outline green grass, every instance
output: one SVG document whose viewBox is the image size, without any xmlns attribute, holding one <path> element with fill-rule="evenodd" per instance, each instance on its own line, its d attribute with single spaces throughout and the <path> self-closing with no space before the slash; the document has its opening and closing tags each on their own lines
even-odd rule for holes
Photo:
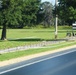
<svg viewBox="0 0 76 75">
<path fill-rule="evenodd" d="M 53 27 L 49 28 L 45 28 L 41 29 L 40 27 L 40 29 L 36 28 L 28 29 L 7 29 L 7 39 L 9 40 L 3 41 L 0 40 L 0 50 L 3 49 L 10 48 L 14 47 L 27 45 L 34 44 L 38 43 L 44 40 L 54 40 L 55 34 L 54 36 L 55 32 L 55 28 Z M 50 45 L 44 48 L 35 49 L 31 49 L 26 51 L 21 51 L 10 53 L 8 53 L 0 55 L 0 61 L 8 60 L 14 58 L 18 57 L 25 56 L 38 53 L 52 50 L 68 46 L 76 44 L 76 42 L 67 42 L 58 44 L 52 45 Z M 61 39 L 66 37 L 66 33 L 67 31 L 71 32 L 72 31 L 72 27 L 64 26 L 65 27 L 59 26 L 58 29 L 59 29 L 58 32 L 58 39 Z M 1 35 L 1 29 L 0 31 L 0 37 Z"/>
<path fill-rule="evenodd" d="M 54 40 L 55 34 L 54 36 L 55 32 L 54 33 L 55 29 L 53 26 L 50 28 L 46 28 L 40 29 L 36 28 L 30 29 L 7 29 L 7 39 L 9 40 L 5 41 L 1 41 L 0 39 L 0 50 L 3 49 L 14 47 L 27 45 L 32 44 L 38 43 L 42 41 L 43 40 Z M 66 36 L 66 34 L 67 30 L 71 31 L 71 27 L 65 26 L 64 27 L 60 26 L 57 28 L 59 29 L 58 34 L 58 39 L 65 38 Z M 0 31 L 0 37 L 1 35 L 1 29 Z"/>
<path fill-rule="evenodd" d="M 0 49 L 2 49 L 14 47 L 27 45 L 37 43 L 43 40 L 50 40 L 54 39 L 54 32 L 52 31 L 48 31 L 50 30 L 45 31 L 45 29 L 42 31 L 38 30 L 34 31 L 31 29 L 26 30 L 28 29 L 20 29 L 22 30 L 18 29 L 14 30 L 16 29 L 10 29 L 8 30 L 7 31 L 7 37 L 8 41 L 0 41 Z M 61 37 L 60 38 L 62 38 L 62 36 L 61 36 L 62 34 L 60 33 L 59 32 L 59 37 L 60 35 Z M 64 38 L 65 34 L 66 33 L 63 33 L 64 37 L 63 35 Z"/>
<path fill-rule="evenodd" d="M 5 49 L 8 48 L 6 49 L 11 48 L 21 46 L 27 45 L 36 44 L 40 42 L 38 41 L 32 42 L 34 41 L 30 42 L 32 41 L 28 42 L 26 42 L 20 41 L 22 42 L 18 41 L 7 41 L 1 42 L 0 40 L 0 51 L 1 49 Z"/>
<path fill-rule="evenodd" d="M 9 60 L 10 59 L 19 57 L 24 56 L 30 55 L 43 52 L 48 51 L 49 51 L 61 48 L 69 46 L 76 45 L 76 42 L 65 42 L 61 43 L 52 45 L 49 47 L 48 46 L 45 48 L 32 49 L 23 51 L 20 51 L 9 53 L 4 54 L 0 55 L 0 61 Z M 54 47 L 53 48 L 53 46 L 54 46 Z"/>
</svg>

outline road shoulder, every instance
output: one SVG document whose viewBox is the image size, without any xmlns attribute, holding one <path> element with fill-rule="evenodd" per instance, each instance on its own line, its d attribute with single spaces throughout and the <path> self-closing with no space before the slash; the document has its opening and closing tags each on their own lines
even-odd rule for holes
<svg viewBox="0 0 76 75">
<path fill-rule="evenodd" d="M 62 51 L 66 51 L 67 49 L 76 48 L 76 45 L 72 45 L 74 46 L 69 46 L 64 48 L 56 49 L 51 51 L 43 52 L 35 54 L 22 57 L 20 57 L 8 60 L 4 61 L 0 61 L 0 67 L 1 67 L 13 64 L 17 63 L 28 60 L 39 57 L 50 54 Z"/>
</svg>

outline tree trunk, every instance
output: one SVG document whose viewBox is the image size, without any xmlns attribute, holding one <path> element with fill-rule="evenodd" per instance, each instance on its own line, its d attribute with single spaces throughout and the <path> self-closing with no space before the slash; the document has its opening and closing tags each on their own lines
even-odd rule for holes
<svg viewBox="0 0 76 75">
<path fill-rule="evenodd" d="M 1 39 L 2 40 L 6 40 L 6 24 L 3 24 L 2 34 Z"/>
</svg>

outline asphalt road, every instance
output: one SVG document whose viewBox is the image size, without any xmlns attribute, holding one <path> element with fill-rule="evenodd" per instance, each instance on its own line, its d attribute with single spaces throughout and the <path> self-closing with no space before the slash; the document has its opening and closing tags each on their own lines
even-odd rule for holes
<svg viewBox="0 0 76 75">
<path fill-rule="evenodd" d="M 76 75 L 76 48 L 72 48 L 74 49 L 67 50 L 66 52 L 61 52 L 50 55 L 45 56 L 34 59 L 33 60 L 25 61 L 21 63 L 16 64 L 11 66 L 7 66 L 2 68 L 0 68 L 0 75 Z"/>
</svg>

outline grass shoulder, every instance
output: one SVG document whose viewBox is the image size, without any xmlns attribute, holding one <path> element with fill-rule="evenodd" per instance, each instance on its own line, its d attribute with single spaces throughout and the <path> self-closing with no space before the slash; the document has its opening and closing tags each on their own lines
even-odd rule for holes
<svg viewBox="0 0 76 75">
<path fill-rule="evenodd" d="M 4 54 L 0 55 L 0 61 L 3 61 L 15 58 L 19 57 L 26 56 L 39 53 L 43 52 L 50 51 L 58 49 L 67 47 L 71 46 L 76 45 L 76 41 L 71 41 L 69 42 L 64 42 L 52 45 L 46 46 L 42 47 L 44 48 L 31 49 L 23 51 L 20 51 L 9 53 Z"/>
</svg>

